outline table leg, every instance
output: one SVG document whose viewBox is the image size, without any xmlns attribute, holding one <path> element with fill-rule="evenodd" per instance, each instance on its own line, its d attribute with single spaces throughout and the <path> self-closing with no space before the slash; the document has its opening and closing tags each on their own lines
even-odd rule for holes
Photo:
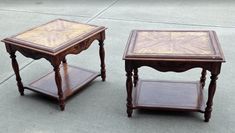
<svg viewBox="0 0 235 133">
<path fill-rule="evenodd" d="M 64 57 L 62 61 L 63 63 L 67 63 L 66 57 Z"/>
<path fill-rule="evenodd" d="M 126 83 L 127 97 L 127 102 L 126 107 L 127 105 L 127 111 L 128 117 L 131 117 L 133 112 L 133 108 L 131 107 L 133 107 L 132 100 L 132 91 L 133 87 L 132 78 L 132 69 L 126 69 L 126 77 L 127 75 Z"/>
<path fill-rule="evenodd" d="M 22 95 L 24 95 L 24 89 L 23 84 L 22 84 L 20 75 L 19 71 L 19 67 L 17 62 L 15 53 L 10 53 L 10 57 L 12 61 L 12 67 L 16 76 L 17 84 L 19 93 Z"/>
<path fill-rule="evenodd" d="M 59 103 L 61 111 L 63 111 L 65 107 L 64 98 L 62 87 L 62 79 L 61 78 L 59 65 L 55 65 L 57 66 L 54 66 L 55 78 L 56 84 L 58 89 Z"/>
<path fill-rule="evenodd" d="M 206 107 L 204 116 L 205 118 L 205 122 L 209 122 L 209 120 L 211 116 L 213 102 L 213 98 L 216 90 L 216 80 L 218 79 L 217 75 L 218 77 L 218 74 L 211 74 L 211 78 L 210 76 L 211 80 L 209 86 L 208 92 L 208 96 L 207 107 Z"/>
<path fill-rule="evenodd" d="M 202 90 L 204 88 L 206 79 L 206 69 L 203 69 L 201 73 L 201 74 L 200 82 L 202 86 Z"/>
<path fill-rule="evenodd" d="M 105 55 L 105 51 L 104 48 L 103 44 L 104 46 L 103 40 L 100 40 L 99 43 L 100 49 L 99 47 L 99 52 L 101 64 L 100 67 L 101 65 L 101 75 L 102 81 L 105 81 L 106 77 L 105 60 L 104 62 Z"/>
<path fill-rule="evenodd" d="M 134 86 L 136 87 L 138 80 L 138 68 L 135 68 L 134 71 Z"/>
</svg>

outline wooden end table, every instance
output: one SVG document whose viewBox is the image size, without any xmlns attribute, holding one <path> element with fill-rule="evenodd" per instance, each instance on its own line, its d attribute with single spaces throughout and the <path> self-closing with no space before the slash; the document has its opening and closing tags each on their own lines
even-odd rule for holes
<svg viewBox="0 0 235 133">
<path fill-rule="evenodd" d="M 24 95 L 24 89 L 26 89 L 41 93 L 54 98 L 58 99 L 61 111 L 65 109 L 65 105 L 64 101 L 69 97 L 80 90 L 84 86 L 96 78 L 96 77 L 101 76 L 102 80 L 105 81 L 106 76 L 104 59 L 105 55 L 105 51 L 103 46 L 105 38 L 105 27 L 85 24 L 80 23 L 61 19 L 57 19 L 50 22 L 40 26 L 36 27 L 16 35 L 2 40 L 5 44 L 7 52 L 9 53 L 12 60 L 12 66 L 15 73 L 18 87 L 18 89 L 21 95 Z M 31 83 L 28 87 L 23 85 L 20 75 L 15 53 L 18 51 L 25 56 L 36 60 L 42 58 L 44 58 L 49 61 L 54 68 L 54 73 L 53 71 L 39 79 Z M 101 63 L 101 73 L 91 71 L 77 67 L 69 65 L 67 65 L 66 59 L 66 55 L 71 54 L 78 54 L 90 46 L 94 40 L 98 40 L 100 48 L 99 47 L 99 52 Z"/>
<path fill-rule="evenodd" d="M 128 117 L 132 116 L 133 109 L 138 109 L 142 108 L 147 109 L 156 109 L 182 111 L 195 111 L 204 113 L 205 121 L 208 122 L 211 116 L 213 99 L 216 88 L 216 81 L 221 69 L 221 65 L 225 60 L 216 35 L 215 31 L 167 31 L 145 30 L 133 30 L 130 35 L 123 58 L 125 61 L 125 69 L 127 78 L 126 82 L 127 96 L 127 111 Z M 162 72 L 172 71 L 177 72 L 183 72 L 196 67 L 202 68 L 200 81 L 196 82 L 163 81 L 139 80 L 138 73 L 138 68 L 143 66 L 148 66 Z M 203 89 L 205 85 L 206 75 L 207 69 L 211 74 L 211 79 L 208 91 L 208 99 L 206 105 L 204 101 Z"/>
</svg>

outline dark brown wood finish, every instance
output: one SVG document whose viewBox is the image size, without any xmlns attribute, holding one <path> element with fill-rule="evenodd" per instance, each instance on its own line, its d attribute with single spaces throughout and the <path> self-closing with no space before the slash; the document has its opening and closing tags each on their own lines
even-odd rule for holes
<svg viewBox="0 0 235 133">
<path fill-rule="evenodd" d="M 141 80 L 138 82 L 138 86 L 134 89 L 136 89 L 134 95 L 133 108 L 148 108 L 153 109 L 170 110 L 185 111 L 185 110 L 189 111 L 204 112 L 205 110 L 205 105 L 203 99 L 204 99 L 203 95 L 203 91 L 199 82 L 193 82 L 171 81 L 165 81 Z M 169 94 L 167 95 L 164 94 Z"/>
<path fill-rule="evenodd" d="M 60 66 L 60 71 L 62 87 L 62 91 L 64 96 L 64 99 L 66 99 L 75 94 L 84 88 L 85 85 L 93 80 L 97 77 L 100 76 L 100 73 L 95 72 L 81 68 L 65 64 L 64 64 Z M 55 74 L 54 71 L 51 71 L 51 72 L 47 74 L 39 79 L 33 82 L 26 87 L 24 88 L 55 98 L 59 98 L 58 92 L 57 89 L 57 85 L 54 78 Z M 82 75 L 83 76 L 78 76 L 78 75 Z"/>
<path fill-rule="evenodd" d="M 62 63 L 67 63 L 67 61 L 65 57 L 64 58 L 62 61 Z"/>
<path fill-rule="evenodd" d="M 99 43 L 100 49 L 99 47 L 99 52 L 101 64 L 100 67 L 101 65 L 101 69 L 100 72 L 101 70 L 101 75 L 102 81 L 105 81 L 106 77 L 105 62 L 104 63 L 105 53 L 103 40 L 100 40 Z"/>
<path fill-rule="evenodd" d="M 58 90 L 59 102 L 61 110 L 63 111 L 65 106 L 64 101 L 64 97 L 62 87 L 62 82 L 61 84 L 62 79 L 61 78 L 59 64 L 55 66 L 54 65 L 55 79 Z"/>
<path fill-rule="evenodd" d="M 101 71 L 101 76 L 103 81 L 105 81 L 105 60 L 104 62 L 105 51 L 103 46 L 105 38 L 105 32 L 106 28 L 101 26 L 90 25 L 78 23 L 73 21 L 70 21 L 59 19 L 50 22 L 41 26 L 44 26 L 51 23 L 55 23 L 59 25 L 55 28 L 60 29 L 56 32 L 60 33 L 61 27 L 65 29 L 62 30 L 70 30 L 65 28 L 70 24 L 75 25 L 75 27 L 77 23 L 78 25 L 77 29 L 69 31 L 71 35 L 78 34 L 78 36 L 76 36 L 71 39 L 67 39 L 67 41 L 62 43 L 63 44 L 58 44 L 54 47 L 49 47 L 45 44 L 45 46 L 35 43 L 17 38 L 19 36 L 28 32 L 33 31 L 38 28 L 40 28 L 40 26 L 14 36 L 2 40 L 5 44 L 7 52 L 9 53 L 12 60 L 12 66 L 15 73 L 18 87 L 20 94 L 23 95 L 24 93 L 24 88 L 38 92 L 58 99 L 61 111 L 65 109 L 65 102 L 66 98 L 78 91 L 78 89 L 82 87 L 86 84 L 95 79 L 99 74 L 93 74 L 93 77 L 86 80 L 80 85 L 76 85 L 78 88 L 70 90 L 71 92 L 67 93 L 67 89 L 70 89 L 70 86 L 63 90 L 63 84 L 61 84 L 65 81 L 61 78 L 64 78 L 68 77 L 72 74 L 66 72 L 67 67 L 63 67 L 65 73 L 62 77 L 60 71 L 60 66 L 62 62 L 67 66 L 66 56 L 69 54 L 78 54 L 83 51 L 87 49 L 92 43 L 95 40 L 99 41 L 100 49 Z M 22 54 L 27 57 L 37 60 L 43 58 L 44 58 L 50 62 L 54 69 L 54 80 L 56 84 L 57 93 L 58 97 L 55 96 L 54 93 L 48 93 L 44 89 L 44 91 L 39 87 L 24 87 L 20 77 L 18 65 L 15 54 L 16 50 Z M 88 26 L 89 30 L 84 34 L 76 33 L 79 29 L 79 25 L 82 28 Z M 35 31 L 35 33 L 29 33 L 32 34 L 37 34 L 38 31 Z M 46 43 L 50 44 L 50 41 L 46 42 Z M 45 29 L 44 33 L 48 31 Z M 52 34 L 55 32 L 53 31 L 50 33 Z M 47 34 L 50 34 L 49 30 Z M 77 78 L 72 76 L 71 78 Z M 30 41 L 30 39 L 32 38 L 28 37 Z M 79 74 L 78 74 L 80 76 L 84 76 Z"/>
<path fill-rule="evenodd" d="M 211 79 L 209 87 L 208 97 L 207 106 L 205 110 L 205 122 L 208 122 L 211 116 L 213 102 L 213 98 L 216 90 L 216 82 L 218 74 L 217 72 L 217 74 L 213 74 L 211 75 Z"/>
<path fill-rule="evenodd" d="M 16 78 L 17 82 L 18 89 L 21 95 L 24 95 L 24 91 L 23 84 L 22 84 L 20 75 L 19 70 L 18 64 L 16 58 L 15 51 L 14 53 L 10 53 L 10 56 L 12 60 L 12 66 L 15 73 Z"/>
<path fill-rule="evenodd" d="M 134 87 L 136 87 L 138 80 L 138 68 L 134 68 L 134 76 L 133 74 L 134 80 Z"/>
<path fill-rule="evenodd" d="M 206 69 L 203 69 L 201 73 L 201 76 L 200 81 L 202 86 L 202 90 L 204 88 L 206 79 Z"/>
<path fill-rule="evenodd" d="M 127 98 L 127 102 L 126 107 L 127 105 L 127 111 L 128 117 L 131 117 L 132 115 L 133 110 L 132 97 L 132 90 L 133 86 L 132 77 L 132 70 L 133 70 L 130 64 L 128 62 L 130 61 L 126 61 L 125 66 L 127 80 L 126 78 L 126 84 Z"/>
<path fill-rule="evenodd" d="M 177 110 L 184 111 L 196 111 L 201 112 L 205 114 L 205 121 L 208 122 L 211 116 L 213 99 L 215 93 L 216 87 L 216 79 L 220 72 L 222 62 L 225 62 L 224 56 L 216 35 L 215 31 L 167 31 L 145 30 L 133 30 L 129 38 L 123 58 L 125 61 L 125 67 L 127 78 L 126 82 L 127 96 L 127 111 L 128 117 L 131 117 L 133 111 L 131 110 L 140 108 L 155 109 Z M 144 96 L 149 103 L 157 101 L 151 101 L 154 94 L 163 93 L 160 91 L 167 91 L 171 89 L 161 90 L 159 85 L 155 84 L 155 90 L 153 93 L 152 91 L 148 92 L 145 86 L 141 86 L 140 81 L 138 83 L 138 68 L 143 66 L 148 66 L 162 72 L 172 71 L 175 72 L 183 72 L 195 68 L 202 68 L 201 76 L 199 84 L 200 84 L 200 87 L 196 87 L 200 90 L 196 97 L 202 101 L 203 97 L 203 89 L 205 85 L 206 75 L 206 71 L 209 71 L 211 74 L 211 80 L 208 91 L 208 99 L 205 107 L 204 108 L 205 103 L 195 104 L 194 108 L 186 108 L 179 102 L 178 105 L 170 106 L 166 104 L 169 103 L 169 98 L 162 96 L 159 100 L 167 100 L 161 103 L 150 105 L 142 105 L 138 104 L 138 96 L 141 91 L 138 91 L 138 89 L 146 92 L 141 92 L 148 95 Z M 193 47 L 195 46 L 192 44 L 198 45 L 202 44 L 194 41 L 201 42 L 201 38 L 205 40 L 202 35 L 196 39 L 193 38 L 194 32 L 197 36 L 197 34 L 208 35 L 206 39 L 210 40 L 208 41 L 204 41 L 206 45 Z M 171 44 L 174 39 L 182 42 L 177 44 L 182 44 L 186 43 L 191 47 L 180 47 L 178 45 L 174 46 Z M 173 50 L 167 47 L 174 47 L 173 52 L 169 51 L 163 51 L 166 53 L 161 53 L 161 51 L 154 53 L 154 49 L 159 50 L 157 46 L 161 47 L 162 51 L 167 49 Z M 164 36 L 164 40 L 158 37 L 163 34 L 159 32 L 164 32 L 164 34 L 169 35 L 170 39 Z M 199 53 L 199 55 L 191 52 L 196 51 L 200 48 L 205 48 L 199 50 L 208 54 Z M 134 91 L 136 95 L 133 98 L 132 93 L 133 85 L 136 86 Z M 176 101 L 179 101 L 185 100 L 184 97 L 180 97 L 180 99 L 176 99 Z M 144 35 L 138 40 L 138 37 L 141 35 L 140 32 Z M 172 38 L 175 37 L 181 36 L 181 38 Z M 153 34 L 157 34 L 156 39 Z M 190 43 L 191 39 L 195 42 Z M 134 83 L 131 81 L 133 76 Z M 187 36 L 188 32 L 190 33 L 190 36 Z M 131 74 L 134 70 L 134 76 Z M 153 35 L 153 39 L 149 37 Z M 149 45 L 149 49 L 145 47 Z M 190 96 L 194 93 L 189 93 Z M 144 43 L 138 41 L 145 41 Z M 182 39 L 182 36 L 186 37 Z M 190 38 L 189 40 L 185 38 Z M 174 88 L 174 85 L 171 86 Z M 167 40 L 167 42 L 163 41 Z M 188 54 L 184 54 L 184 52 Z"/>
</svg>

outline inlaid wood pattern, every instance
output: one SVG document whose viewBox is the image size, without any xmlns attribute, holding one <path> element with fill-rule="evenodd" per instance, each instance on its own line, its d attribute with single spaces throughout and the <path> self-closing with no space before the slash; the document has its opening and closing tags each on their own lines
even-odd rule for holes
<svg viewBox="0 0 235 133">
<path fill-rule="evenodd" d="M 136 36 L 135 45 L 133 49 L 133 53 L 136 54 L 149 54 L 154 55 L 158 54 L 177 55 L 213 55 L 214 51 L 212 47 L 211 48 L 209 33 L 207 32 L 193 32 L 187 31 L 189 32 L 165 31 L 159 32 L 151 31 L 153 32 L 145 31 L 139 31 Z"/>
<path fill-rule="evenodd" d="M 83 35 L 90 32 L 96 28 L 97 27 L 89 25 L 63 20 L 60 19 L 56 20 L 41 26 L 25 32 L 14 37 L 17 39 L 18 39 L 32 43 L 39 45 L 45 46 L 50 48 L 54 48 L 59 46 L 64 43 L 79 36 Z"/>
</svg>

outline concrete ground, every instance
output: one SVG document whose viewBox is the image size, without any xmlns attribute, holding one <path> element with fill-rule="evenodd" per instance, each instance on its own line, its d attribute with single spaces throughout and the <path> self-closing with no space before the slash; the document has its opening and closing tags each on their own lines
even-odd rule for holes
<svg viewBox="0 0 235 133">
<path fill-rule="evenodd" d="M 235 97 L 232 95 L 235 93 L 234 72 L 233 68 L 235 65 L 234 59 L 235 41 L 235 3 L 231 0 L 206 0 L 208 1 L 200 0 L 167 0 L 163 1 L 157 0 L 99 0 L 75 0 L 71 1 L 59 0 L 55 1 L 43 0 L 26 0 L 16 1 L 0 0 L 0 39 L 10 36 L 34 26 L 38 25 L 57 18 L 60 18 L 98 25 L 102 25 L 107 27 L 107 39 L 105 40 L 107 75 L 107 81 L 102 83 L 99 77 L 87 87 L 87 89 L 76 95 L 66 102 L 66 110 L 61 113 L 56 103 L 33 92 L 29 91 L 25 91 L 25 96 L 20 96 L 17 90 L 15 78 L 11 66 L 10 58 L 6 51 L 3 42 L 0 43 L 0 92 L 0 133 L 11 133 L 15 132 L 24 133 L 56 133 L 85 132 L 94 133 L 98 132 L 131 133 L 153 132 L 162 133 L 173 133 L 177 132 L 184 133 L 223 133 L 235 133 Z M 129 34 L 132 29 L 207 29 L 216 31 L 223 49 L 227 62 L 222 65 L 222 71 L 219 76 L 213 109 L 211 121 L 208 123 L 203 122 L 203 114 L 199 113 L 169 112 L 149 111 L 139 111 L 135 110 L 131 119 L 127 118 L 126 113 L 126 100 L 124 61 L 122 60 L 122 56 Z M 26 84 L 53 69 L 46 60 L 42 59 L 34 61 L 17 53 L 17 59 L 20 66 L 20 71 L 23 83 Z M 98 71 L 99 69 L 98 45 L 95 41 L 94 44 L 87 50 L 76 56 L 72 55 L 68 57 L 68 63 Z M 147 67 L 140 68 L 140 77 L 151 79 L 182 79 L 198 80 L 200 73 L 200 69 L 189 70 L 185 73 L 161 73 Z"/>
</svg>

